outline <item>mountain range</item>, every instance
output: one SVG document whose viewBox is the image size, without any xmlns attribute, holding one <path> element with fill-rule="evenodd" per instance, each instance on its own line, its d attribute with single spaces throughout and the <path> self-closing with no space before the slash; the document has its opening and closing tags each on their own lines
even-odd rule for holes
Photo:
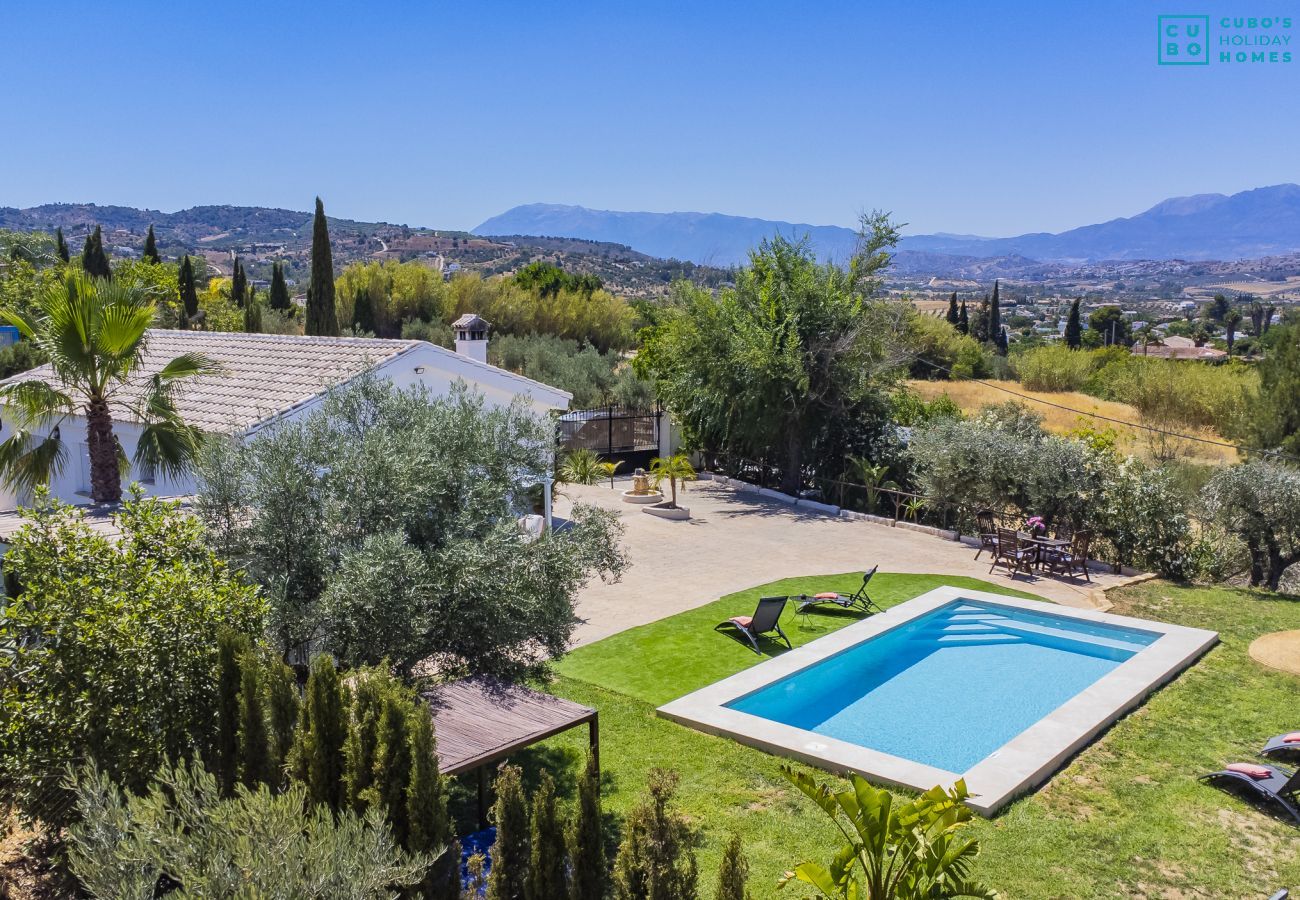
<svg viewBox="0 0 1300 900">
<path fill-rule="evenodd" d="M 1136 215 L 1054 233 L 1033 233 L 1001 238 L 941 233 L 903 236 L 899 251 L 984 258 L 1021 257 L 1037 261 L 1078 263 L 1103 260 L 1228 260 L 1300 252 L 1300 184 L 1281 184 L 1232 194 L 1202 194 L 1168 199 Z M 653 256 L 717 265 L 733 265 L 745 261 L 749 248 L 775 233 L 808 238 L 820 258 L 844 261 L 853 251 L 857 237 L 852 229 L 709 213 L 687 212 L 661 213 L 595 210 L 582 207 L 540 203 L 518 206 L 489 219 L 472 230 L 476 235 L 541 235 L 615 242 Z"/>
</svg>

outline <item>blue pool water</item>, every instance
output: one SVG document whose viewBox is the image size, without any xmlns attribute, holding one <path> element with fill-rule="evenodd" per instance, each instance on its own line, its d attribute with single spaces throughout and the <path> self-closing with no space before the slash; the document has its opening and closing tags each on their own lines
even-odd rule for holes
<svg viewBox="0 0 1300 900">
<path fill-rule="evenodd" d="M 726 704 L 732 709 L 960 774 L 968 769 L 1154 641 L 1160 634 L 959 599 Z"/>
</svg>

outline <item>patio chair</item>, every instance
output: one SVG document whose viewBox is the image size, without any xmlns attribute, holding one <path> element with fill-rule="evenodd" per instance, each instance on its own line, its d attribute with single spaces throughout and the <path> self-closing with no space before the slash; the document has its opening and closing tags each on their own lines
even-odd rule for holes
<svg viewBox="0 0 1300 900">
<path fill-rule="evenodd" d="M 825 592 L 812 595 L 800 595 L 796 601 L 797 605 L 796 610 L 797 614 L 803 614 L 810 609 L 826 603 L 844 609 L 858 611 L 868 615 L 882 611 L 878 605 L 867 595 L 867 587 L 878 568 L 878 564 L 864 573 L 862 582 L 857 591 L 851 595 L 846 595 L 835 592 Z"/>
<path fill-rule="evenodd" d="M 1300 770 L 1289 773 L 1282 769 L 1271 766 L 1248 763 L 1233 763 L 1218 771 L 1201 776 L 1200 780 L 1224 789 L 1233 788 L 1243 788 L 1254 799 L 1273 804 L 1300 825 L 1300 809 L 1297 805 L 1297 794 L 1300 790 Z"/>
<path fill-rule="evenodd" d="M 761 598 L 752 616 L 736 616 L 714 627 L 716 632 L 728 628 L 735 629 L 747 639 L 754 652 L 761 655 L 758 638 L 763 635 L 778 635 L 788 648 L 792 649 L 791 643 L 779 625 L 779 620 L 788 600 L 787 596 Z"/>
<path fill-rule="evenodd" d="M 1062 521 L 1055 526 L 1053 533 L 1053 537 L 1058 540 L 1072 540 L 1075 531 L 1073 525 L 1068 521 Z"/>
<path fill-rule="evenodd" d="M 996 532 L 997 538 L 997 545 L 989 572 L 1000 566 L 1006 568 L 1013 579 L 1017 573 L 1022 572 L 1032 578 L 1034 565 L 1038 557 L 1038 546 L 1029 540 L 1022 540 L 1016 531 L 999 527 Z"/>
<path fill-rule="evenodd" d="M 974 559 L 978 559 L 983 551 L 987 550 L 996 555 L 998 541 L 997 528 L 994 514 L 991 510 L 983 509 L 976 514 L 977 529 L 980 541 L 980 546 Z"/>
<path fill-rule="evenodd" d="M 1300 763 L 1300 731 L 1274 736 L 1268 740 L 1264 748 L 1260 750 L 1260 755 L 1272 759 L 1280 759 L 1289 760 Z"/>
<path fill-rule="evenodd" d="M 1069 548 L 1048 549 L 1044 558 L 1045 567 L 1051 572 L 1073 577 L 1081 575 L 1090 583 L 1088 567 L 1091 538 L 1091 533 L 1086 530 L 1074 532 Z"/>
</svg>

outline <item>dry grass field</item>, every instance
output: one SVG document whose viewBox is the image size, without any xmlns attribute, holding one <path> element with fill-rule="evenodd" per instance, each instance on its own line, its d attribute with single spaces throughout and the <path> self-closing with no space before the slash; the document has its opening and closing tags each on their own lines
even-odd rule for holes
<svg viewBox="0 0 1300 900">
<path fill-rule="evenodd" d="M 1086 425 L 1098 430 L 1113 429 L 1120 452 L 1150 458 L 1181 458 L 1202 463 L 1219 464 L 1237 462 L 1237 450 L 1193 441 L 1170 439 L 1139 429 L 1094 417 L 1102 416 L 1124 422 L 1141 423 L 1141 416 L 1135 408 L 1127 404 L 1103 400 L 1078 392 L 1049 393 L 1026 390 L 1016 382 L 932 381 L 910 381 L 908 386 L 927 401 L 945 393 L 965 412 L 976 412 L 987 406 L 1018 399 L 993 385 L 1003 387 L 1024 396 L 1026 404 L 1044 417 L 1044 426 L 1053 433 L 1064 434 Z M 1214 431 L 1199 432 L 1200 437 L 1222 440 Z M 1069 411 L 1048 404 L 1070 407 Z"/>
</svg>

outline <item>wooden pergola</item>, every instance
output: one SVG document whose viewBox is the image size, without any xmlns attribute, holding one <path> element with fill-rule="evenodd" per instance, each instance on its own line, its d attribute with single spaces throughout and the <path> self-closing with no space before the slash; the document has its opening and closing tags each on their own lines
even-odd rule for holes
<svg viewBox="0 0 1300 900">
<path fill-rule="evenodd" d="M 522 686 L 484 677 L 473 677 L 439 686 L 420 695 L 429 705 L 434 724 L 439 770 L 443 775 L 458 775 L 477 770 L 479 820 L 486 823 L 487 766 L 531 745 L 583 724 L 588 724 L 591 753 L 599 766 L 599 731 L 597 710 Z"/>
</svg>

